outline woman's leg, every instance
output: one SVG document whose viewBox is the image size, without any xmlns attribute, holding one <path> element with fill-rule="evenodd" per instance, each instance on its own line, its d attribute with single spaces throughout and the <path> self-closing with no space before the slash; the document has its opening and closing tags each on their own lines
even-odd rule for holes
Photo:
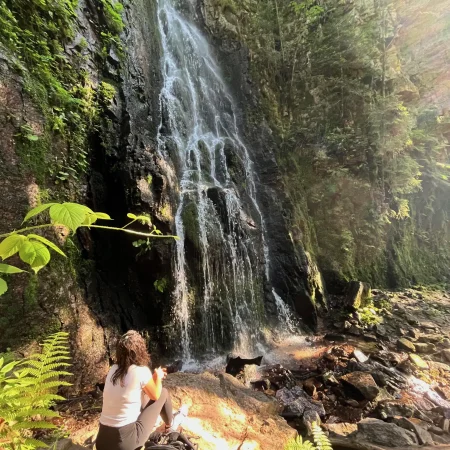
<svg viewBox="0 0 450 450">
<path fill-rule="evenodd" d="M 173 417 L 172 404 L 170 394 L 164 387 L 158 400 L 149 402 L 139 416 L 136 422 L 136 427 L 139 444 L 143 446 L 148 439 L 160 414 L 166 424 L 167 425 L 171 425 Z"/>
</svg>

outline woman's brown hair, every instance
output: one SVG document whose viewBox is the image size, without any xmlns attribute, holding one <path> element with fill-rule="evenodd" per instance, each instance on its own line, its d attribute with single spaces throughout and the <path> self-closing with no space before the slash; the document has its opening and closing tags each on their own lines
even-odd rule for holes
<svg viewBox="0 0 450 450">
<path fill-rule="evenodd" d="M 138 366 L 149 366 L 151 361 L 144 338 L 136 331 L 130 330 L 119 338 L 116 348 L 116 361 L 118 368 L 114 373 L 112 377 L 112 382 L 114 386 L 119 379 L 121 383 L 126 375 L 130 366 L 134 364 Z"/>
</svg>

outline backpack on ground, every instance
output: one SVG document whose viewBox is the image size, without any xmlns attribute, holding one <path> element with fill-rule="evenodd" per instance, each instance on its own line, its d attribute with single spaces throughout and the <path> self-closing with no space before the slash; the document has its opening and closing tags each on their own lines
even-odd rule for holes
<svg viewBox="0 0 450 450">
<path fill-rule="evenodd" d="M 198 450 L 197 444 L 193 444 L 183 433 L 176 432 L 166 433 L 157 432 L 153 432 L 150 436 L 148 440 L 145 445 L 145 450 Z"/>
</svg>

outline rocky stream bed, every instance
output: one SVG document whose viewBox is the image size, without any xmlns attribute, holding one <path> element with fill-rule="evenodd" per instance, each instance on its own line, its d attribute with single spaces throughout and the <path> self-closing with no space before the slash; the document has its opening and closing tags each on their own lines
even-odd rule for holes
<svg viewBox="0 0 450 450">
<path fill-rule="evenodd" d="M 282 448 L 283 443 L 297 432 L 307 435 L 311 423 L 319 420 L 329 436 L 335 450 L 344 449 L 377 450 L 388 448 L 450 448 L 450 340 L 449 293 L 411 289 L 396 293 L 373 291 L 370 303 L 363 307 L 348 302 L 347 314 L 342 314 L 342 302 L 350 299 L 336 299 L 321 333 L 298 340 L 281 339 L 257 371 L 255 365 L 247 365 L 235 376 L 217 370 L 200 374 L 176 373 L 169 375 L 166 384 L 172 394 L 176 408 L 183 402 L 190 406 L 189 417 L 184 425 L 185 432 L 204 450 L 249 450 Z M 62 423 L 70 433 L 70 439 L 60 440 L 58 450 L 75 450 L 80 445 L 93 448 L 101 403 L 101 393 L 98 389 L 83 396 L 71 399 L 58 406 L 62 414 Z"/>
</svg>

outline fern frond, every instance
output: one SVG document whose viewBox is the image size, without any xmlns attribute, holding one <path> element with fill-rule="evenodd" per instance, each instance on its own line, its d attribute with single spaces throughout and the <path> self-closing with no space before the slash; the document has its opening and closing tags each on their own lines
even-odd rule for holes
<svg viewBox="0 0 450 450">
<path fill-rule="evenodd" d="M 11 429 L 16 430 L 42 429 L 53 429 L 57 426 L 53 424 L 45 421 L 24 421 L 22 422 L 18 422 L 12 425 L 11 424 Z"/>
<path fill-rule="evenodd" d="M 45 420 L 60 416 L 57 412 L 49 409 L 55 402 L 64 398 L 51 392 L 61 385 L 70 386 L 71 384 L 65 381 L 59 381 L 60 377 L 67 376 L 71 373 L 61 369 L 71 365 L 67 362 L 69 358 L 67 333 L 57 333 L 44 340 L 42 351 L 20 361 L 16 361 L 5 365 L 4 360 L 0 358 L 0 409 L 3 422 L 0 432 L 1 448 L 7 450 L 34 450 L 38 448 L 47 447 L 45 443 L 33 438 L 32 430 L 39 429 L 53 429 L 57 426 Z M 31 420 L 37 417 L 41 420 Z"/>
<path fill-rule="evenodd" d="M 309 441 L 303 441 L 303 440 L 302 436 L 296 436 L 298 437 L 289 440 L 286 444 L 284 448 L 284 450 L 316 450 L 315 446 Z"/>
<path fill-rule="evenodd" d="M 31 417 L 40 416 L 46 418 L 52 418 L 59 417 L 59 413 L 55 411 L 47 409 L 48 408 L 26 408 L 26 409 L 16 414 L 15 417 L 16 419 L 20 419 L 24 417 Z"/>
<path fill-rule="evenodd" d="M 325 434 L 321 427 L 315 422 L 313 422 L 311 427 L 313 436 L 314 442 L 316 446 L 317 450 L 332 450 L 332 447 L 330 442 L 328 438 Z"/>
<path fill-rule="evenodd" d="M 53 402 L 58 401 L 65 400 L 65 398 L 59 395 L 53 394 L 40 394 L 33 398 L 34 403 L 37 405 L 51 405 Z"/>
<path fill-rule="evenodd" d="M 33 449 L 36 448 L 48 448 L 48 445 L 45 443 L 39 440 L 31 438 L 26 438 L 24 441 L 24 445 L 29 446 Z"/>
</svg>

